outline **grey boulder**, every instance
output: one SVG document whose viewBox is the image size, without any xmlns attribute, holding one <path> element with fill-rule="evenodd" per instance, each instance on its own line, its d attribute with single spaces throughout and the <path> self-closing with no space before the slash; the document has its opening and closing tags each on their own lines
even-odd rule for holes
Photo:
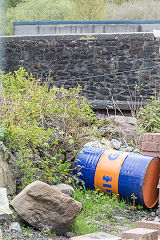
<svg viewBox="0 0 160 240">
<path fill-rule="evenodd" d="M 32 226 L 40 230 L 50 232 L 54 232 L 59 235 L 65 233 L 76 217 L 82 208 L 82 204 L 76 201 L 72 198 L 63 193 L 49 185 L 43 182 L 36 181 L 30 184 L 17 195 L 12 201 L 10 205 L 14 208 L 18 216 L 28 223 Z"/>
<path fill-rule="evenodd" d="M 52 185 L 53 188 L 55 188 L 65 194 L 71 197 L 73 196 L 74 191 L 73 187 L 67 184 L 60 184 L 56 185 Z"/>
</svg>

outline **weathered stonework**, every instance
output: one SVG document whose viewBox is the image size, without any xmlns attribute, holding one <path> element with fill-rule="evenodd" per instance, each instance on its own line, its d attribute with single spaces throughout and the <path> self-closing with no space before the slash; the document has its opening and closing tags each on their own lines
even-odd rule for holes
<svg viewBox="0 0 160 240">
<path fill-rule="evenodd" d="M 133 33 L 131 34 L 120 34 L 66 35 L 55 35 L 7 37 L 2 38 L 5 43 L 5 53 L 3 59 L 3 68 L 6 72 L 16 70 L 20 67 L 24 67 L 27 71 L 32 73 L 36 76 L 42 77 L 43 82 L 49 80 L 49 87 L 55 85 L 58 87 L 64 86 L 65 88 L 76 87 L 79 83 L 82 87 L 84 96 L 92 103 L 94 108 L 101 109 L 112 109 L 117 108 L 116 103 L 122 109 L 130 109 L 135 100 L 139 104 L 151 96 L 155 96 L 160 90 L 159 68 L 160 58 L 159 47 L 160 49 L 160 40 L 155 38 L 152 33 Z"/>
</svg>

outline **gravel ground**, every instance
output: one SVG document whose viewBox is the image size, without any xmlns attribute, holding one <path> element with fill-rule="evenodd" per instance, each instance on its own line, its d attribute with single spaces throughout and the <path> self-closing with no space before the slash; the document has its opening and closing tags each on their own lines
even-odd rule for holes
<svg viewBox="0 0 160 240">
<path fill-rule="evenodd" d="M 100 231 L 103 231 L 113 235 L 121 236 L 121 232 L 122 232 L 135 227 L 135 222 L 139 220 L 157 221 L 160 222 L 160 209 L 156 208 L 151 210 L 147 210 L 143 209 L 139 210 L 135 209 L 136 210 L 132 211 L 130 206 L 124 210 L 124 212 L 120 212 L 118 209 L 116 210 L 113 218 L 109 220 L 102 221 L 102 219 L 96 219 L 98 220 L 94 222 L 99 228 Z M 65 236 L 54 236 L 50 234 L 46 234 L 41 232 L 37 230 L 26 226 L 27 227 L 21 227 L 22 231 L 10 230 L 9 225 L 3 224 L 5 225 L 1 225 L 1 229 L 3 234 L 3 240 L 12 240 L 10 239 L 22 240 L 69 240 L 69 238 L 75 236 L 75 234 L 70 232 L 66 233 Z"/>
<path fill-rule="evenodd" d="M 9 229 L 9 226 L 7 226 L 1 225 L 1 228 L 3 236 L 3 240 L 9 240 L 13 239 L 18 240 L 68 240 L 68 238 L 64 236 L 50 236 L 37 230 L 33 229 L 27 229 L 27 228 L 20 231 L 12 230 Z"/>
</svg>

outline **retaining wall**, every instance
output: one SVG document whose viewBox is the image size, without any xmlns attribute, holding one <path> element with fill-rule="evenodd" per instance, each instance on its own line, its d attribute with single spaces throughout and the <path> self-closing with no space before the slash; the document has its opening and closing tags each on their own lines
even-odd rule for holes
<svg viewBox="0 0 160 240">
<path fill-rule="evenodd" d="M 113 109 L 119 107 L 126 110 L 134 107 L 134 101 L 138 105 L 150 96 L 154 96 L 160 92 L 160 77 L 159 73 L 160 55 L 160 39 L 154 37 L 152 33 L 138 33 L 134 34 L 94 34 L 72 35 L 24 36 L 14 37 L 2 37 L 0 41 L 3 41 L 5 46 L 2 60 L 3 64 L 2 67 L 6 72 L 16 70 L 20 67 L 24 67 L 29 72 L 42 78 L 42 81 L 47 81 L 50 77 L 49 87 L 55 85 L 58 87 L 64 86 L 65 88 L 76 87 L 79 83 L 82 87 L 84 96 L 92 103 L 94 108 L 99 109 Z"/>
</svg>

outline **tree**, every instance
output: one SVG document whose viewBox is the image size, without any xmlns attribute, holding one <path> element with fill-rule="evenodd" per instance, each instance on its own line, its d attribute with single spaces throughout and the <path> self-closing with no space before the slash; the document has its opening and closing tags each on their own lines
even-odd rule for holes
<svg viewBox="0 0 160 240">
<path fill-rule="evenodd" d="M 62 20 L 69 14 L 70 10 L 70 4 L 69 0 L 37 0 L 39 1 L 31 0 L 23 0 L 23 2 L 19 3 L 15 8 L 11 7 L 7 9 L 5 19 L 5 34 L 13 34 L 13 22 L 18 21 L 43 21 L 58 20 Z M 14 0 L 9 0 L 12 1 Z"/>
<path fill-rule="evenodd" d="M 71 0 L 71 12 L 69 16 L 66 18 L 69 20 L 101 20 L 105 18 L 106 5 L 106 1 L 104 0 Z"/>
</svg>

